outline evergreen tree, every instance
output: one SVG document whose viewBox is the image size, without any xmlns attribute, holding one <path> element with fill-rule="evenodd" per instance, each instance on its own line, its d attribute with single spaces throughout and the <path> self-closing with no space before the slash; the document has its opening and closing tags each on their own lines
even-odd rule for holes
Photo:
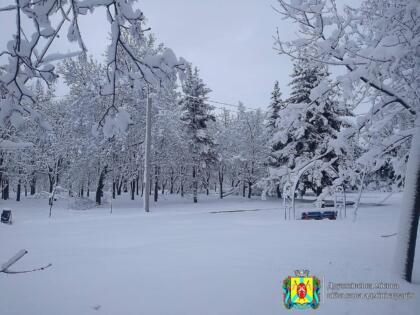
<svg viewBox="0 0 420 315">
<path fill-rule="evenodd" d="M 334 100 L 334 95 L 330 92 L 324 93 L 321 88 L 328 80 L 328 73 L 325 67 L 313 64 L 305 60 L 295 64 L 290 85 L 292 90 L 284 108 L 279 111 L 279 116 L 288 119 L 279 119 L 276 130 L 273 135 L 271 141 L 273 148 L 271 162 L 276 167 L 284 166 L 291 172 L 297 173 L 306 163 L 321 156 L 325 167 L 316 168 L 306 172 L 300 179 L 299 190 L 303 195 L 308 188 L 320 195 L 324 187 L 331 186 L 338 173 L 338 154 L 332 147 L 342 125 L 342 116 L 350 116 L 349 112 L 344 108 L 340 108 L 341 104 Z M 315 93 L 321 94 L 316 96 L 316 100 L 312 101 Z"/>
<path fill-rule="evenodd" d="M 213 107 L 206 103 L 207 95 L 211 91 L 203 82 L 199 76 L 199 72 L 197 68 L 192 69 L 189 65 L 186 70 L 186 77 L 182 88 L 185 95 L 181 100 L 181 108 L 182 112 L 181 119 L 184 123 L 191 155 L 192 183 L 193 189 L 193 202 L 197 203 L 198 185 L 198 180 L 199 172 L 208 167 L 215 161 L 216 157 L 214 150 L 214 141 L 208 130 L 209 121 L 215 121 L 215 117 L 212 113 Z"/>
<path fill-rule="evenodd" d="M 277 122 L 280 117 L 279 112 L 284 108 L 285 104 L 281 97 L 281 94 L 278 81 L 275 81 L 274 87 L 271 96 L 271 102 L 268 108 L 266 122 L 268 141 L 269 152 L 268 159 L 268 166 L 275 168 L 281 166 L 278 160 L 275 155 L 275 152 L 282 146 L 276 141 L 272 141 L 277 129 Z M 274 177 L 275 178 L 268 179 L 271 187 L 266 190 L 270 191 L 275 188 L 277 197 L 281 198 L 280 185 L 279 179 Z"/>
<path fill-rule="evenodd" d="M 266 128 L 267 126 L 269 132 L 271 133 L 275 129 L 277 120 L 279 117 L 279 111 L 284 107 L 284 103 L 281 97 L 281 92 L 279 86 L 279 82 L 275 81 L 274 87 L 272 92 L 271 95 L 271 102 L 267 113 L 267 117 Z"/>
<path fill-rule="evenodd" d="M 277 122 L 280 118 L 279 113 L 285 106 L 284 102 L 281 98 L 281 94 L 278 81 L 275 81 L 274 88 L 271 94 L 271 102 L 267 114 L 266 125 L 269 138 L 270 137 L 269 141 L 270 153 L 274 153 L 281 148 L 281 144 L 277 141 L 271 141 L 277 129 Z M 269 166 L 276 167 L 281 166 L 275 155 L 270 154 L 268 162 Z"/>
</svg>

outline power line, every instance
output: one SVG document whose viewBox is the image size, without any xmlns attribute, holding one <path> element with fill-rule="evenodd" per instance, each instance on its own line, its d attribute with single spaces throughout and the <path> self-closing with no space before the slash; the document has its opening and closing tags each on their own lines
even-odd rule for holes
<svg viewBox="0 0 420 315">
<path fill-rule="evenodd" d="M 215 104 L 231 107 L 237 108 L 237 109 L 242 107 L 243 108 L 252 111 L 256 111 L 261 108 L 260 107 L 256 108 L 247 107 L 243 105 L 241 106 L 237 104 L 233 104 L 222 101 L 220 101 L 212 99 L 205 99 L 205 101 Z M 69 96 L 67 95 L 56 95 L 54 96 L 51 98 L 64 99 Z M 201 98 L 195 96 L 187 95 L 183 95 L 186 97 L 190 98 L 201 99 Z M 217 107 L 216 105 L 216 108 L 221 109 L 226 109 L 223 107 Z"/>
<path fill-rule="evenodd" d="M 236 108 L 240 108 L 241 106 L 233 104 L 231 104 L 223 102 L 213 100 L 209 99 L 210 100 L 206 100 L 209 102 L 225 106 L 235 107 Z M 254 111 L 258 110 L 260 108 L 254 108 L 242 106 L 243 108 Z"/>
<path fill-rule="evenodd" d="M 243 105 L 241 106 L 237 104 L 233 104 L 225 102 L 215 100 L 211 99 L 205 99 L 205 101 L 212 103 L 213 103 L 225 106 L 233 107 L 238 108 L 242 108 L 254 111 L 255 111 L 259 108 L 255 108 L 247 107 Z M 185 97 L 192 98 L 201 99 L 201 98 L 194 96 L 188 95 L 184 95 Z"/>
<path fill-rule="evenodd" d="M 237 109 L 242 107 L 243 108 L 252 111 L 256 111 L 262 107 L 254 108 L 248 107 L 243 105 L 241 106 L 237 104 L 233 104 L 225 102 L 212 99 L 205 99 L 205 101 L 215 104 L 231 107 L 237 108 Z M 67 95 L 54 95 L 56 96 L 52 96 L 52 98 L 64 99 L 65 98 L 69 96 Z M 354 116 L 365 116 L 369 114 L 370 113 L 361 113 L 357 114 L 354 114 Z M 199 99 L 201 99 L 201 98 L 194 96 L 188 95 L 184 95 L 184 97 Z M 225 109 L 225 107 L 215 106 L 216 108 L 221 109 Z M 162 108 L 161 108 L 155 104 L 154 103 L 154 107 L 159 107 L 157 108 L 164 109 Z"/>
</svg>

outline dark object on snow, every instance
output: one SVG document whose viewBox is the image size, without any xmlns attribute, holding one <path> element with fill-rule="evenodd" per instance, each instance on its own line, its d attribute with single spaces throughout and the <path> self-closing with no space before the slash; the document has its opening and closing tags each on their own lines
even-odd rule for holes
<svg viewBox="0 0 420 315">
<path fill-rule="evenodd" d="M 210 211 L 209 213 L 213 214 L 228 213 L 248 212 L 253 212 L 267 210 L 275 210 L 278 208 L 266 208 L 264 209 L 253 209 L 235 210 L 224 210 Z"/>
<path fill-rule="evenodd" d="M 28 273 L 43 270 L 48 268 L 52 266 L 52 264 L 51 263 L 45 266 L 29 270 L 17 271 L 13 271 L 9 270 L 9 267 L 16 263 L 19 260 L 25 255 L 29 252 L 28 251 L 24 249 L 22 249 L 6 262 L 0 265 L 0 273 L 13 274 L 17 274 Z"/>
<path fill-rule="evenodd" d="M 321 208 L 330 207 L 334 207 L 334 201 L 332 200 L 323 200 L 321 204 Z M 346 201 L 346 206 L 349 206 L 354 205 L 355 202 L 353 201 Z"/>
<path fill-rule="evenodd" d="M 1 216 L 1 223 L 10 224 L 12 224 L 12 214 L 11 210 L 7 209 L 3 209 Z"/>
<path fill-rule="evenodd" d="M 329 207 L 334 207 L 334 201 L 332 200 L 324 200 L 323 202 L 322 200 L 321 206 L 322 208 Z"/>
<path fill-rule="evenodd" d="M 399 233 L 392 233 L 394 234 L 381 235 L 379 236 L 385 238 L 395 236 Z"/>
<path fill-rule="evenodd" d="M 302 220 L 322 220 L 323 218 L 322 213 L 320 212 L 310 211 L 312 212 L 306 212 L 302 213 Z"/>
<path fill-rule="evenodd" d="M 337 216 L 337 211 L 326 211 L 322 212 L 316 211 L 311 211 L 307 212 L 303 212 L 301 218 L 303 220 L 321 220 L 323 219 L 336 220 Z"/>
<path fill-rule="evenodd" d="M 325 211 L 322 213 L 322 217 L 326 219 L 332 220 L 336 220 L 337 216 L 337 211 Z"/>
</svg>

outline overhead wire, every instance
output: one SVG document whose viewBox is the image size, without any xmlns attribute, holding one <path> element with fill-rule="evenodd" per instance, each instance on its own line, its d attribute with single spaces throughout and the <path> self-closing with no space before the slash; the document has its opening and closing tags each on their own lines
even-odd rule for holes
<svg viewBox="0 0 420 315">
<path fill-rule="evenodd" d="M 227 102 L 215 100 L 213 99 L 204 99 L 207 102 L 219 105 L 223 105 L 222 106 L 218 106 L 212 105 L 215 107 L 219 109 L 226 109 L 225 106 L 232 107 L 238 109 L 242 107 L 243 108 L 247 110 L 254 111 L 256 111 L 261 108 L 260 107 L 256 108 L 248 107 L 243 105 L 227 103 Z M 60 99 L 64 99 L 68 96 L 66 95 L 56 95 L 51 97 Z M 190 98 L 203 99 L 198 97 L 197 97 L 189 95 L 184 95 L 182 96 Z M 155 104 L 154 103 L 154 107 L 161 108 Z"/>
</svg>

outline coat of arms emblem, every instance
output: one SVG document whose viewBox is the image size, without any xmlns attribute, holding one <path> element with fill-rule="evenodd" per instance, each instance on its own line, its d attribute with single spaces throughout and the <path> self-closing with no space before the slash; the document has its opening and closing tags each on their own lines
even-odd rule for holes
<svg viewBox="0 0 420 315">
<path fill-rule="evenodd" d="M 283 282 L 283 300 L 284 304 L 287 309 L 305 309 L 310 308 L 315 309 L 319 307 L 320 299 L 320 281 L 317 277 L 313 276 L 309 276 L 309 270 L 295 270 L 295 276 L 288 276 Z"/>
</svg>

